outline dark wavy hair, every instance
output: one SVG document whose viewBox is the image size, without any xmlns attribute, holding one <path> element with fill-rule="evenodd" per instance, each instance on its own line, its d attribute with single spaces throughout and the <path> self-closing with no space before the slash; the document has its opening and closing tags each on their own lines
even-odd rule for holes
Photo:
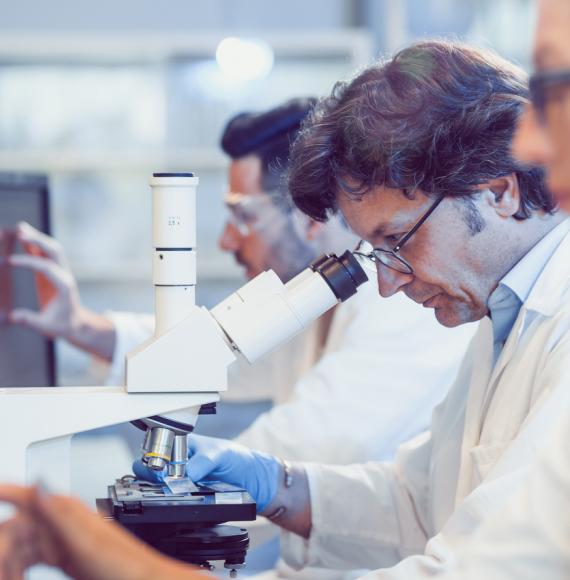
<svg viewBox="0 0 570 580">
<path fill-rule="evenodd" d="M 306 121 L 292 148 L 288 184 L 294 202 L 300 210 L 319 221 L 324 221 L 337 210 L 337 197 L 340 192 L 359 198 L 377 185 L 400 189 L 409 198 L 418 189 L 429 196 L 461 197 L 470 201 L 478 186 L 494 178 L 516 173 L 522 200 L 515 218 L 526 219 L 535 211 L 554 212 L 556 203 L 545 187 L 542 169 L 523 165 L 510 154 L 511 142 L 517 121 L 528 98 L 527 78 L 522 70 L 491 52 L 454 42 L 433 40 L 416 43 L 400 51 L 392 59 L 378 62 L 363 71 L 349 82 L 338 83 L 330 96 L 321 100 Z"/>
<path fill-rule="evenodd" d="M 268 110 L 260 112 L 243 112 L 233 117 L 227 122 L 221 137 L 220 144 L 223 151 L 233 159 L 238 159 L 250 154 L 256 154 L 261 159 L 262 179 L 262 185 L 266 192 L 274 190 L 286 189 L 283 176 L 286 171 L 290 148 L 301 126 L 302 122 L 316 103 L 317 99 L 313 97 L 302 97 L 291 99 L 280 105 Z"/>
</svg>

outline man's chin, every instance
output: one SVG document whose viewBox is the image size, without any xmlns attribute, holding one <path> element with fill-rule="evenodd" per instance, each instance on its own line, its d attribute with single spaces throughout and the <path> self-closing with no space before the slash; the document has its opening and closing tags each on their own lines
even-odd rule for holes
<svg viewBox="0 0 570 580">
<path fill-rule="evenodd" d="M 452 328 L 462 325 L 478 321 L 482 319 L 486 315 L 487 311 L 482 309 L 477 309 L 470 307 L 466 304 L 459 301 L 449 301 L 452 303 L 434 308 L 434 314 L 438 322 L 445 327 Z"/>
<path fill-rule="evenodd" d="M 570 215 L 570 191 L 563 191 L 565 192 L 556 193 L 556 200 L 561 210 L 566 213 Z"/>
<path fill-rule="evenodd" d="M 234 257 L 236 262 L 244 271 L 245 277 L 250 280 L 256 277 L 260 272 L 258 269 L 250 265 L 239 256 L 240 255 L 235 254 Z"/>
<path fill-rule="evenodd" d="M 244 265 L 245 269 L 245 274 L 249 281 L 250 280 L 251 280 L 258 276 L 262 271 L 256 268 L 250 267 Z"/>
<path fill-rule="evenodd" d="M 434 308 L 434 314 L 438 322 L 445 327 L 452 328 L 457 326 L 463 323 L 458 317 L 453 315 L 448 312 L 443 308 Z"/>
<path fill-rule="evenodd" d="M 438 322 L 445 327 L 452 328 L 474 321 L 475 319 L 472 312 L 467 308 L 459 308 L 447 306 L 443 306 L 434 308 L 434 314 Z"/>
<path fill-rule="evenodd" d="M 570 188 L 568 188 L 567 180 L 561 178 L 554 178 L 550 176 L 547 181 L 548 187 L 553 194 L 561 210 L 567 213 L 570 213 Z"/>
</svg>

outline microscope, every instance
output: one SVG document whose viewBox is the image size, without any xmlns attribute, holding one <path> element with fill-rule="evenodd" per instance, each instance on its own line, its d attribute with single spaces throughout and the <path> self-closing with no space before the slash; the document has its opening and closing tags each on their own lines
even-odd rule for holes
<svg viewBox="0 0 570 580">
<path fill-rule="evenodd" d="M 151 179 L 153 216 L 153 280 L 155 292 L 155 335 L 126 357 L 126 388 L 129 393 L 174 392 L 218 392 L 227 388 L 227 368 L 239 355 L 253 363 L 305 328 L 329 308 L 353 295 L 368 278 L 354 257 L 348 250 L 342 257 L 324 255 L 285 285 L 273 271 L 265 271 L 209 311 L 195 305 L 196 255 L 195 199 L 198 177 L 191 173 L 155 173 Z M 194 428 L 198 414 L 215 412 L 215 402 L 167 414 L 150 416 L 133 422 L 144 434 L 141 456 L 143 462 L 150 470 L 166 474 L 163 482 L 154 485 L 127 475 L 109 487 L 109 497 L 97 501 L 100 512 L 118 521 L 148 543 L 166 554 L 212 570 L 211 562 L 222 560 L 232 576 L 244 565 L 249 539 L 245 528 L 225 524 L 230 521 L 248 521 L 256 518 L 256 505 L 245 490 L 220 482 L 190 482 L 185 472 L 188 453 L 187 436 Z"/>
<path fill-rule="evenodd" d="M 193 173 L 154 173 L 150 182 L 152 193 L 152 256 L 156 322 L 154 336 L 126 356 L 126 387 L 65 387 L 53 389 L 1 389 L 0 428 L 6 431 L 4 458 L 0 471 L 0 480 L 31 484 L 40 479 L 56 492 L 71 492 L 71 438 L 75 433 L 130 421 L 143 432 L 141 459 L 151 471 L 165 473 L 163 483 L 148 483 L 126 475 L 108 488 L 108 497 L 97 500 L 98 511 L 115 520 L 158 549 L 179 559 L 208 568 L 212 561 L 223 560 L 233 576 L 243 564 L 249 541 L 245 528 L 223 525 L 227 522 L 255 520 L 255 503 L 246 491 L 220 482 L 190 482 L 185 472 L 188 451 L 187 437 L 193 430 L 199 414 L 214 413 L 219 392 L 227 390 L 227 367 L 242 356 L 251 364 L 303 330 L 332 306 L 351 297 L 368 278 L 358 261 L 349 250 L 342 255 L 323 255 L 285 285 L 272 270 L 262 273 L 210 310 L 195 305 L 196 269 L 196 191 L 199 180 Z"/>
</svg>

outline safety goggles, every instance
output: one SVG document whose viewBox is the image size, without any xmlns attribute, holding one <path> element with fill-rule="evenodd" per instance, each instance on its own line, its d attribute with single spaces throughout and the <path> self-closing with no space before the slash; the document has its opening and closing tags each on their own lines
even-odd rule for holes
<svg viewBox="0 0 570 580">
<path fill-rule="evenodd" d="M 229 212 L 229 216 L 228 221 L 243 235 L 248 235 L 254 232 L 260 232 L 271 226 L 277 220 L 282 218 L 282 214 L 274 202 L 271 194 L 246 194 L 235 192 L 227 192 L 224 196 L 224 202 Z"/>
</svg>

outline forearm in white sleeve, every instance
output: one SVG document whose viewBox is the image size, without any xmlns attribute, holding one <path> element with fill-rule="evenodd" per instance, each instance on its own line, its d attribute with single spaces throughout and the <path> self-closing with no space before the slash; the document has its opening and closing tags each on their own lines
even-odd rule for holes
<svg viewBox="0 0 570 580">
<path fill-rule="evenodd" d="M 567 580 L 570 576 L 570 463 L 570 421 L 567 414 L 554 428 L 551 438 L 542 450 L 539 460 L 530 468 L 528 476 L 521 486 L 492 517 L 488 518 L 475 533 L 473 538 L 457 555 L 457 566 L 444 575 L 443 580 L 479 580 L 486 577 L 495 580 L 533 580 L 537 578 L 547 578 L 551 580 Z"/>
<path fill-rule="evenodd" d="M 282 552 L 286 562 L 296 568 L 314 566 L 336 569 L 370 569 L 392 566 L 405 557 L 423 552 L 427 538 L 427 488 L 423 483 L 427 478 L 431 445 L 429 434 L 425 432 L 401 448 L 395 463 L 370 463 L 362 465 L 330 466 L 306 464 L 311 499 L 312 525 L 310 538 L 306 540 L 289 533 L 282 534 Z"/>
<path fill-rule="evenodd" d="M 296 384 L 293 399 L 276 406 L 256 419 L 236 440 L 243 445 L 294 461 L 316 461 L 329 464 L 345 464 L 392 458 L 399 444 L 409 439 L 427 427 L 438 389 L 432 388 L 418 380 L 413 384 L 404 370 L 398 376 L 396 367 L 401 367 L 401 360 L 388 361 L 381 357 L 374 361 L 366 361 L 367 355 L 352 351 L 328 354 Z M 387 374 L 378 374 L 381 367 Z M 351 369 L 349 377 L 346 369 Z"/>
<path fill-rule="evenodd" d="M 448 329 L 438 326 L 431 314 L 405 298 L 392 300 L 380 299 L 375 292 L 359 302 L 339 306 L 333 328 L 330 349 L 295 385 L 291 400 L 260 416 L 237 440 L 244 445 L 295 461 L 315 461 L 331 464 L 341 464 L 392 459 L 398 446 L 426 429 L 430 422 L 432 410 L 445 396 L 456 375 L 463 354 L 474 328 Z"/>
<path fill-rule="evenodd" d="M 124 385 L 125 381 L 125 361 L 127 353 L 149 338 L 154 332 L 154 315 L 120 312 L 109 312 L 105 314 L 114 324 L 116 335 L 115 347 L 112 359 L 105 382 L 106 385 Z"/>
<path fill-rule="evenodd" d="M 365 576 L 361 580 L 421 580 L 437 578 L 470 579 L 489 578 L 498 579 L 549 577 L 558 579 L 570 559 L 567 549 L 570 536 L 567 503 L 561 499 L 568 491 L 565 475 L 569 456 L 565 437 L 563 452 L 552 450 L 555 456 L 547 457 L 537 471 L 535 467 L 541 453 L 553 449 L 552 426 L 567 422 L 570 415 L 570 392 L 567 385 L 570 372 L 570 343 L 562 340 L 550 356 L 535 385 L 533 404 L 515 437 L 498 444 L 470 450 L 477 457 L 475 474 L 482 479 L 467 496 L 453 498 L 454 509 L 441 526 L 437 526 L 425 547 L 425 552 L 404 559 L 394 567 L 375 571 Z M 434 459 L 443 445 L 433 436 Z M 479 573 L 474 574 L 468 566 L 480 565 Z M 527 555 L 528 568 L 518 558 Z M 432 489 L 428 496 L 431 502 L 436 491 Z M 458 564 L 463 576 L 456 570 Z"/>
</svg>

